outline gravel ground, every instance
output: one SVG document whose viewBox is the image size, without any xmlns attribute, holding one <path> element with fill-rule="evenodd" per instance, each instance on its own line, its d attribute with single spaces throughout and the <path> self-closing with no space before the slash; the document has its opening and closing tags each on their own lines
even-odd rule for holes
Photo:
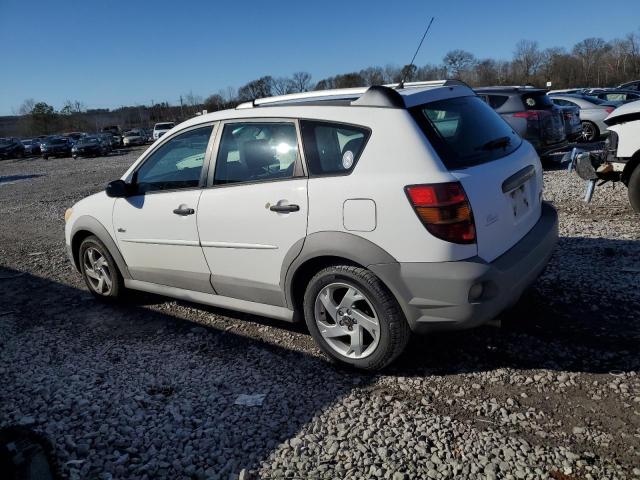
<svg viewBox="0 0 640 480">
<path fill-rule="evenodd" d="M 105 158 L 3 161 L 0 168 L 0 426 L 19 423 L 43 432 L 52 440 L 63 477 L 72 479 L 215 478 L 504 478 L 602 479 L 640 478 L 640 311 L 640 221 L 629 209 L 624 188 L 607 185 L 597 190 L 592 205 L 581 204 L 583 182 L 559 169 L 545 172 L 546 196 L 559 209 L 561 240 L 548 268 L 517 306 L 500 317 L 501 326 L 414 338 L 404 356 L 380 374 L 364 374 L 330 366 L 302 327 L 140 293 L 121 306 L 96 304 L 64 256 L 63 213 L 68 206 L 118 177 L 142 150 L 134 150 Z M 260 395 L 256 406 L 236 404 L 242 395 Z"/>
</svg>

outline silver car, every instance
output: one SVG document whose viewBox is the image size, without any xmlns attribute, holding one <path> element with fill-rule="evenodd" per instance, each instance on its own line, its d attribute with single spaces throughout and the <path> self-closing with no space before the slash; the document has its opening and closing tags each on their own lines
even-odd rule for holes
<svg viewBox="0 0 640 480">
<path fill-rule="evenodd" d="M 597 141 L 600 137 L 608 134 L 607 127 L 604 120 L 616 107 L 600 99 L 576 94 L 551 94 L 550 96 L 554 104 L 561 106 L 576 106 L 580 108 L 580 116 L 582 123 L 582 140 L 588 142 Z"/>
</svg>

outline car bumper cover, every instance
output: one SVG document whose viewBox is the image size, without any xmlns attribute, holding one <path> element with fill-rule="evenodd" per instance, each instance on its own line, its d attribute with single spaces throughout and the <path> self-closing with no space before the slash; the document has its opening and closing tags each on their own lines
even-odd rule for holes
<svg viewBox="0 0 640 480">
<path fill-rule="evenodd" d="M 502 256 L 489 263 L 477 257 L 455 262 L 427 263 L 405 263 L 370 265 L 370 269 L 390 288 L 398 300 L 413 331 L 420 333 L 439 330 L 461 329 L 474 327 L 490 321 L 506 308 L 516 303 L 525 289 L 532 284 L 548 263 L 558 239 L 558 215 L 553 207 L 544 202 L 541 217 L 528 234 Z M 472 298 L 469 291 L 479 289 L 479 284 L 483 292 L 476 298 Z"/>
</svg>

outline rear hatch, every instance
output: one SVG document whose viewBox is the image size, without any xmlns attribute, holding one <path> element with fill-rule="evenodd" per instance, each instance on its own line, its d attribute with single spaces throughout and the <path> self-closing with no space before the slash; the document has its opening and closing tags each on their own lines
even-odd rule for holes
<svg viewBox="0 0 640 480">
<path fill-rule="evenodd" d="M 477 96 L 469 96 L 437 101 L 411 108 L 411 113 L 433 146 L 445 166 L 461 184 L 468 198 L 474 218 L 478 255 L 486 261 L 492 261 L 507 251 L 528 233 L 539 220 L 541 213 L 542 183 L 542 170 L 538 156 L 530 144 L 524 142 L 500 116 Z"/>
<path fill-rule="evenodd" d="M 563 115 L 559 108 L 555 106 L 545 91 L 535 91 L 522 93 L 521 98 L 526 110 L 522 115 L 528 119 L 528 134 L 538 135 L 543 144 L 548 145 L 559 143 L 565 140 L 565 131 Z"/>
</svg>

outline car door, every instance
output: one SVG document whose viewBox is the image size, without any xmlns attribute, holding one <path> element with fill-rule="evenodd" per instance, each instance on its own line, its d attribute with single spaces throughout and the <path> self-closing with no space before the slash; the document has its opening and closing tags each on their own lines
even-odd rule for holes
<svg viewBox="0 0 640 480">
<path fill-rule="evenodd" d="M 214 124 L 195 127 L 175 134 L 170 138 L 162 141 L 133 172 L 131 179 L 133 195 L 116 200 L 113 212 L 113 222 L 119 247 L 133 279 L 208 293 L 213 293 L 210 281 L 210 273 L 199 240 L 196 219 L 196 213 L 206 176 L 206 160 L 211 153 Z"/>
<path fill-rule="evenodd" d="M 209 187 L 203 191 L 198 208 L 197 222 L 202 247 L 212 274 L 211 280 L 217 294 L 240 299 L 280 306 L 285 304 L 281 281 L 285 259 L 293 259 L 301 250 L 307 227 L 307 181 L 303 169 L 297 123 L 293 120 L 259 120 L 228 121 L 219 127 L 215 167 L 209 171 Z"/>
</svg>

